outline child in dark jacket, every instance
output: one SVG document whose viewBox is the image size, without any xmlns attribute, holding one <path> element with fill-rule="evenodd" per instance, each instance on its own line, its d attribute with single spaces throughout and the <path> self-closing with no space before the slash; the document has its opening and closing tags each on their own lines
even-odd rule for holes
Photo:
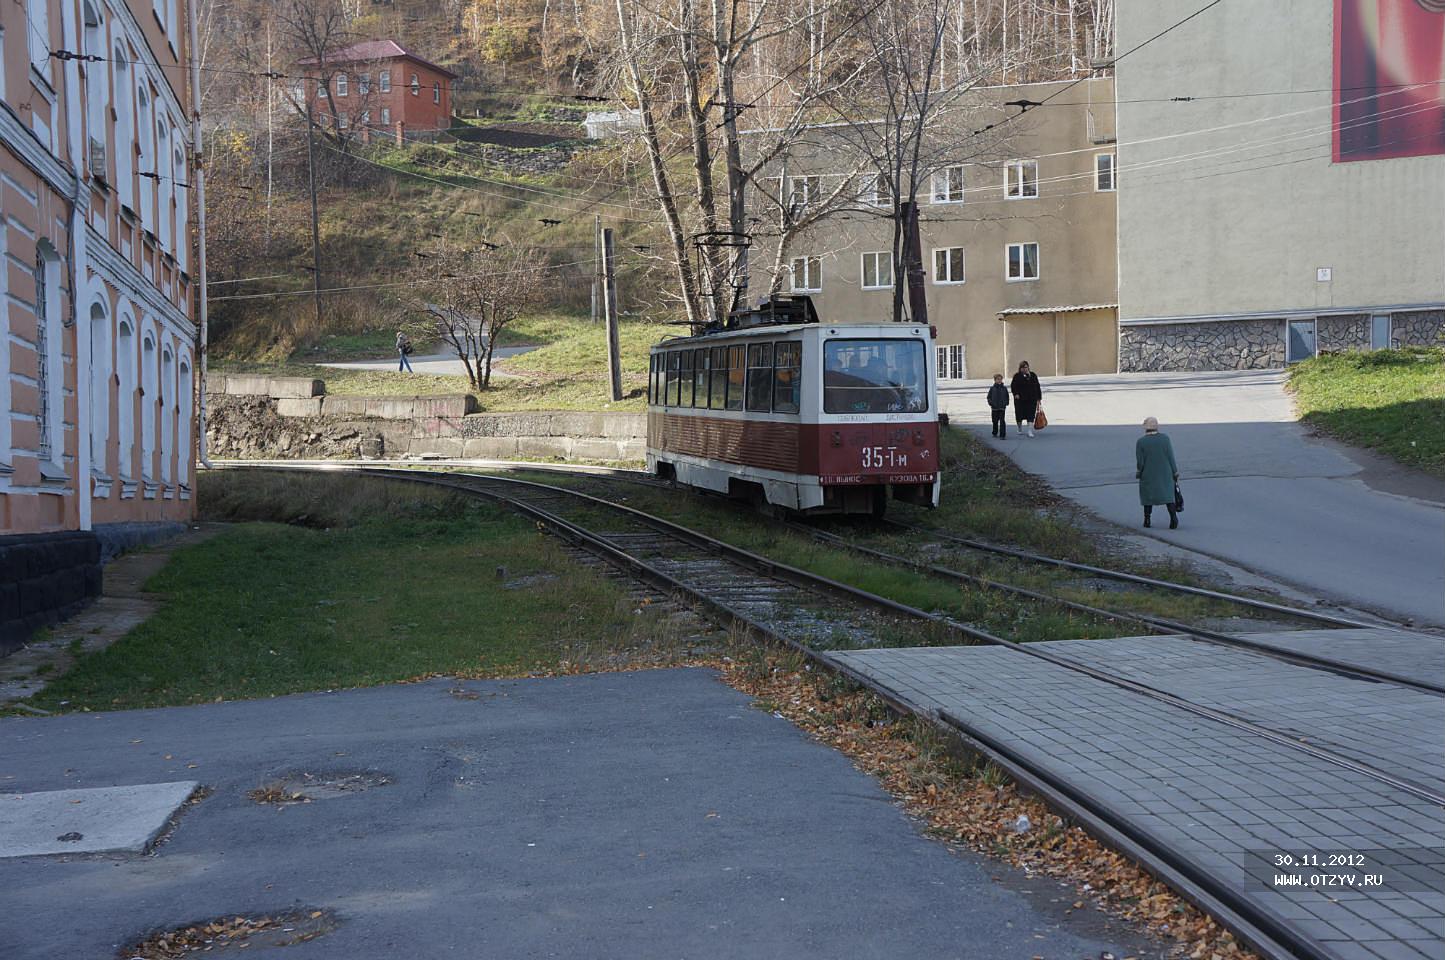
<svg viewBox="0 0 1445 960">
<path fill-rule="evenodd" d="M 993 437 L 1006 438 L 1006 428 L 1005 413 L 1010 401 L 1008 388 L 1004 385 L 1002 374 L 996 373 L 994 377 L 994 382 L 987 393 L 987 399 L 992 415 Z"/>
</svg>

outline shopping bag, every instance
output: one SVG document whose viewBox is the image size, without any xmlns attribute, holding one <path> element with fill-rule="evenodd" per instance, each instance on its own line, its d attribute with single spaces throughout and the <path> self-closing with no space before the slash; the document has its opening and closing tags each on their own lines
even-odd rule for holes
<svg viewBox="0 0 1445 960">
<path fill-rule="evenodd" d="M 1037 410 L 1033 425 L 1035 430 L 1044 430 L 1048 424 L 1048 421 L 1041 406 Z"/>
</svg>

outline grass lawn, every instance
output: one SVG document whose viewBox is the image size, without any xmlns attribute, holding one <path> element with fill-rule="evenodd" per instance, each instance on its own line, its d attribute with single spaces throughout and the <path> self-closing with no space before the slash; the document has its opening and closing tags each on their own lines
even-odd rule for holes
<svg viewBox="0 0 1445 960">
<path fill-rule="evenodd" d="M 1403 463 L 1445 479 L 1445 348 L 1433 347 L 1321 355 L 1291 367 L 1289 383 L 1295 395 L 1304 422 L 1343 441 L 1379 451 Z"/>
<path fill-rule="evenodd" d="M 383 370 L 354 370 L 318 366 L 322 360 L 391 358 L 395 335 L 367 334 L 329 338 L 336 343 L 334 355 L 311 355 L 282 362 L 219 360 L 211 365 L 214 372 L 306 377 L 325 380 L 328 394 L 343 396 L 398 396 L 477 393 L 482 411 L 495 412 L 543 410 L 604 410 L 640 412 L 644 410 L 649 347 L 654 342 L 684 329 L 640 320 L 624 320 L 618 333 L 622 356 L 624 400 L 611 402 L 606 363 L 605 327 L 586 318 L 557 313 L 524 317 L 505 330 L 500 340 L 503 345 L 538 345 L 534 351 L 496 362 L 491 388 L 476 393 L 465 376 L 440 376 Z"/>
<path fill-rule="evenodd" d="M 501 676 L 601 665 L 613 657 L 668 659 L 678 647 L 677 629 L 662 612 L 639 608 L 619 584 L 575 563 L 554 540 L 540 536 L 532 524 L 491 505 L 418 486 L 354 477 L 202 472 L 198 497 L 210 519 L 264 518 L 289 522 L 244 522 L 208 541 L 178 551 L 148 586 L 169 598 L 157 615 L 105 650 L 85 657 L 30 702 L 46 710 L 138 708 L 368 685 L 434 674 Z"/>
</svg>

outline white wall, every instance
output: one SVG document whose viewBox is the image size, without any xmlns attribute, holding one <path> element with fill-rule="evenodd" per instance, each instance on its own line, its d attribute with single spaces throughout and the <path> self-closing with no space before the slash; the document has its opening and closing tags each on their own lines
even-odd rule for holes
<svg viewBox="0 0 1445 960">
<path fill-rule="evenodd" d="M 1120 318 L 1126 320 L 1431 303 L 1445 301 L 1445 155 L 1332 164 L 1333 5 L 1319 0 L 1283 0 L 1273 3 L 1221 3 L 1121 61 L 1117 67 L 1118 107 Z M 1128 50 L 1201 7 L 1197 0 L 1117 0 L 1118 50 Z M 1319 267 L 1331 267 L 1331 281 L 1316 281 Z M 1212 98 L 1191 102 L 1167 102 L 1181 96 Z"/>
</svg>

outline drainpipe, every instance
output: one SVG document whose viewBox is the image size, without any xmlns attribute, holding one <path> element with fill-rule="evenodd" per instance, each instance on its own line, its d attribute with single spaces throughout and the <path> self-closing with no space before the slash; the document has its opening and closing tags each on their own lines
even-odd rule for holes
<svg viewBox="0 0 1445 960">
<path fill-rule="evenodd" d="M 82 315 L 81 304 L 86 288 L 86 220 L 83 215 L 87 207 L 85 168 L 88 148 L 85 112 L 80 101 L 80 60 L 63 60 L 68 152 L 75 183 L 70 205 L 70 221 L 67 241 L 70 279 L 70 326 L 75 335 L 76 413 L 76 450 L 74 486 L 78 503 L 78 526 L 80 530 L 90 530 L 92 526 L 92 503 L 90 441 L 91 424 L 89 335 L 79 322 Z M 77 6 L 68 4 L 63 7 L 63 31 L 65 50 L 82 51 Z M 63 422 L 61 455 L 63 458 Z M 62 368 L 60 385 L 64 386 Z"/>
<path fill-rule="evenodd" d="M 197 206 L 197 305 L 198 315 L 196 439 L 197 459 L 202 466 L 211 467 L 207 451 L 206 416 L 207 412 L 208 300 L 206 245 L 206 208 L 200 108 L 201 86 L 197 52 L 199 48 L 197 6 L 196 0 L 187 0 L 188 37 L 187 54 L 190 64 L 190 100 L 192 127 L 192 161 L 191 178 Z"/>
</svg>

